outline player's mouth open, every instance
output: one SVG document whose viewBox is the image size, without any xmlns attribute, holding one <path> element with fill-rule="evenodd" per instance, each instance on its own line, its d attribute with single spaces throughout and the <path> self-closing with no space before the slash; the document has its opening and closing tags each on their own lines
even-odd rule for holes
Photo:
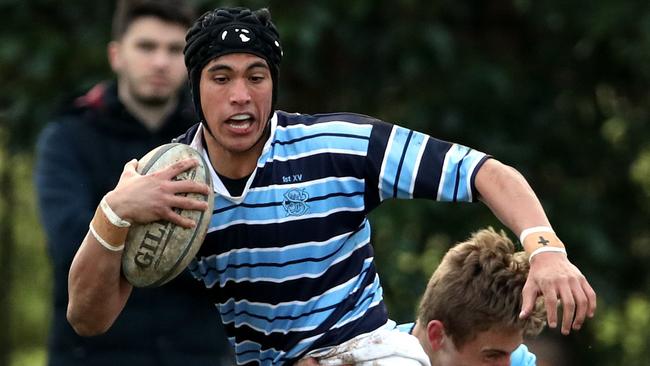
<svg viewBox="0 0 650 366">
<path fill-rule="evenodd" d="M 235 129 L 245 130 L 251 126 L 253 122 L 253 118 L 252 115 L 248 114 L 238 114 L 230 117 L 226 122 L 229 126 Z"/>
</svg>

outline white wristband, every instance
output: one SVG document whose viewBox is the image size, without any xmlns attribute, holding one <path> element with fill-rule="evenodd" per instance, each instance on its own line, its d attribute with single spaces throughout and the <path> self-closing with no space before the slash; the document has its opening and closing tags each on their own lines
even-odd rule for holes
<svg viewBox="0 0 650 366">
<path fill-rule="evenodd" d="M 556 252 L 563 253 L 566 255 L 567 253 L 565 248 L 558 247 L 554 247 L 542 246 L 544 247 L 540 247 L 535 250 L 530 254 L 528 259 L 530 263 L 535 255 L 536 255 L 543 252 Z"/>
<path fill-rule="evenodd" d="M 547 226 L 538 226 L 534 227 L 528 228 L 522 231 L 519 237 L 520 241 L 520 242 L 523 246 L 525 238 L 529 235 L 535 233 L 545 232 L 546 233 L 555 233 L 553 229 L 551 227 Z"/>
<path fill-rule="evenodd" d="M 130 227 L 131 225 L 129 222 L 119 217 L 111 208 L 106 201 L 105 195 L 100 202 L 100 206 L 103 212 L 109 221 L 115 226 L 123 228 L 126 227 Z"/>
<path fill-rule="evenodd" d="M 117 252 L 121 251 L 124 249 L 125 245 L 123 244 L 119 246 L 114 246 L 105 241 L 95 230 L 91 222 L 90 226 L 89 224 L 89 229 L 92 234 L 95 238 L 102 246 L 110 251 Z"/>
</svg>

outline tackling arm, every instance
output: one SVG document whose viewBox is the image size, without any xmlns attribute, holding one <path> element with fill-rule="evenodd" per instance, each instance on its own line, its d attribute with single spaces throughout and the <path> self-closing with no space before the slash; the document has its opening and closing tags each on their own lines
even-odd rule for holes
<svg viewBox="0 0 650 366">
<path fill-rule="evenodd" d="M 596 308 L 596 294 L 580 271 L 568 259 L 566 255 L 558 252 L 541 252 L 532 260 L 528 279 L 523 290 L 522 318 L 528 316 L 532 310 L 537 296 L 543 294 L 549 327 L 557 326 L 557 304 L 561 299 L 563 308 L 562 333 L 569 334 L 571 327 L 575 330 L 579 329 L 587 316 L 592 317 Z M 493 159 L 488 159 L 476 174 L 475 185 L 484 203 L 488 206 L 498 219 L 518 235 L 527 228 L 543 226 L 551 226 L 539 201 L 532 189 L 520 173 L 513 168 L 505 165 Z M 522 244 L 528 255 L 541 246 L 565 247 L 555 233 L 545 233 L 538 242 L 533 235 Z"/>
</svg>

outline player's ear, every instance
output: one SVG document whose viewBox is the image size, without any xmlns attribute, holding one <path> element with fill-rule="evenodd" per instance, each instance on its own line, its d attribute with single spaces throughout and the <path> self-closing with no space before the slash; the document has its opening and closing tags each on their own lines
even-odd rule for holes
<svg viewBox="0 0 650 366">
<path fill-rule="evenodd" d="M 444 325 L 441 321 L 437 320 L 431 320 L 427 325 L 427 338 L 430 345 L 433 351 L 438 351 L 442 346 L 442 342 L 445 335 L 445 329 Z"/>
<path fill-rule="evenodd" d="M 121 68 L 122 61 L 121 60 L 120 50 L 120 46 L 119 42 L 115 41 L 110 41 L 107 46 L 107 54 L 109 63 L 111 67 L 114 72 L 118 72 Z"/>
</svg>

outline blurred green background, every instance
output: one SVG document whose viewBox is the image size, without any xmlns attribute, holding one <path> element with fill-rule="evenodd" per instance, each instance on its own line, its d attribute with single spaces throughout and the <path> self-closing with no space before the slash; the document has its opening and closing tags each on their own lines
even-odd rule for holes
<svg viewBox="0 0 650 366">
<path fill-rule="evenodd" d="M 630 0 L 550 0 L 424 1 L 332 0 L 325 2 L 289 1 L 242 1 L 235 4 L 255 7 L 269 6 L 282 35 L 285 57 L 282 64 L 279 108 L 306 113 L 349 111 L 368 114 L 487 152 L 520 170 L 538 193 L 555 228 L 568 246 L 570 258 L 585 274 L 599 295 L 597 315 L 580 331 L 563 338 L 556 329 L 543 333 L 541 348 L 562 358 L 553 365 L 650 365 L 650 177 L 650 2 Z M 61 100 L 111 75 L 105 56 L 114 1 L 0 0 L 0 156 L 0 365 L 44 365 L 51 287 L 49 261 L 35 206 L 32 178 L 34 139 Z M 391 316 L 400 322 L 412 319 L 418 297 L 446 248 L 487 224 L 503 228 L 482 204 L 451 205 L 417 201 L 387 203 L 372 214 L 378 263 Z M 233 2 L 195 1 L 202 10 Z"/>
</svg>

